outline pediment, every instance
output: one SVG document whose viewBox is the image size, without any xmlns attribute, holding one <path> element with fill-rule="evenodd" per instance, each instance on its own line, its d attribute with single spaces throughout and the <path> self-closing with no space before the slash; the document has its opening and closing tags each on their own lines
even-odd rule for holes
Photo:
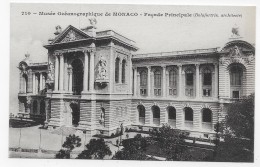
<svg viewBox="0 0 260 167">
<path fill-rule="evenodd" d="M 85 39 L 89 39 L 87 38 L 91 37 L 84 32 L 72 26 L 70 26 L 68 27 L 56 37 L 52 43 L 52 44 L 63 43 L 71 42 Z"/>
</svg>

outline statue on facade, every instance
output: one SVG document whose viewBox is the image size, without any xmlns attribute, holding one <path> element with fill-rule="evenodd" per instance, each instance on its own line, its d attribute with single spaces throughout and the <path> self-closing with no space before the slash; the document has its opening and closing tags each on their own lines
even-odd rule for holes
<svg viewBox="0 0 260 167">
<path fill-rule="evenodd" d="M 54 81 L 54 69 L 55 71 L 54 66 L 52 62 L 50 64 L 49 62 L 49 67 L 47 79 L 48 82 L 53 81 Z"/>
<path fill-rule="evenodd" d="M 107 80 L 108 79 L 107 70 L 107 63 L 105 59 L 104 60 L 103 56 L 101 56 L 98 63 L 97 70 L 97 76 L 96 80 L 103 81 Z"/>
<path fill-rule="evenodd" d="M 96 18 L 90 18 L 89 20 L 91 25 L 95 27 L 97 23 L 97 22 Z"/>
<path fill-rule="evenodd" d="M 240 56 L 240 51 L 238 47 L 239 46 L 234 46 L 231 50 L 230 52 L 232 57 L 235 57 Z"/>
<path fill-rule="evenodd" d="M 240 38 L 241 37 L 240 34 L 239 27 L 235 24 L 233 28 L 232 29 L 232 33 L 231 37 L 234 38 Z"/>
<path fill-rule="evenodd" d="M 62 29 L 60 25 L 59 25 L 55 27 L 56 30 L 54 34 L 57 35 L 61 33 L 62 31 Z"/>
</svg>

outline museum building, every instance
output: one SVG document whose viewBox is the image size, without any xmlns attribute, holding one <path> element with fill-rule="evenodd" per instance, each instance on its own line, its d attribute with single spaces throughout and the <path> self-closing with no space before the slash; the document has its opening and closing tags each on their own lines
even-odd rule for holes
<svg viewBox="0 0 260 167">
<path fill-rule="evenodd" d="M 235 33 L 227 44 L 222 48 L 214 48 L 143 54 L 134 54 L 138 49 L 133 41 L 112 30 L 97 31 L 94 24 L 83 29 L 78 29 L 70 25 L 63 31 L 60 26 L 56 26 L 55 38 L 49 40 L 48 44 L 44 46 L 48 51 L 48 62 L 40 63 L 34 63 L 30 61 L 30 55 L 26 53 L 26 58 L 19 63 L 20 76 L 19 109 L 19 115 L 44 121 L 46 126 L 51 129 L 65 125 L 70 126 L 92 135 L 98 134 L 111 135 L 117 133 L 121 127 L 125 127 L 146 130 L 159 127 L 167 123 L 173 128 L 189 131 L 191 136 L 202 137 L 209 137 L 214 136 L 214 125 L 225 118 L 227 105 L 254 92 L 255 60 L 255 46 L 243 40 L 240 36 Z"/>
</svg>

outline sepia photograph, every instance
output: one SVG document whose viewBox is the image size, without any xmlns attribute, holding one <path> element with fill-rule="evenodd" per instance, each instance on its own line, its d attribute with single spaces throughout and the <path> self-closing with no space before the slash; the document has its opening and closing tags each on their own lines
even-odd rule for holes
<svg viewBox="0 0 260 167">
<path fill-rule="evenodd" d="M 52 159 L 78 159 L 160 161 L 240 162 L 254 163 L 255 85 L 256 6 L 216 6 L 174 5 L 78 4 L 58 3 L 10 3 L 10 75 L 9 98 L 9 143 L 8 148 L 9 158 Z"/>
</svg>

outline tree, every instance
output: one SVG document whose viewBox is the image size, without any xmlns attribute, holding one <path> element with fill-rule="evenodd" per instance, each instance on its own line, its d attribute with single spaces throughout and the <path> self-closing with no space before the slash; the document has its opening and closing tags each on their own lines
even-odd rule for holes
<svg viewBox="0 0 260 167">
<path fill-rule="evenodd" d="M 73 135 L 69 135 L 66 139 L 62 146 L 63 148 L 60 150 L 59 151 L 55 156 L 55 158 L 60 159 L 70 159 L 70 155 L 72 151 L 75 147 L 80 147 L 81 145 L 81 138 L 80 140 L 79 136 L 75 136 L 73 133 Z"/>
<path fill-rule="evenodd" d="M 143 160 L 147 159 L 147 156 L 145 155 L 145 151 L 148 144 L 147 138 L 142 137 L 140 134 L 137 134 L 134 138 L 128 139 L 122 141 L 123 149 L 117 152 L 116 153 L 113 157 L 113 159 L 124 160 Z"/>
<path fill-rule="evenodd" d="M 162 149 L 166 156 L 167 160 L 190 160 L 191 158 L 191 156 L 185 145 L 185 140 L 184 140 L 187 136 L 188 134 L 184 132 L 180 131 L 182 130 L 173 129 L 168 125 L 167 124 L 156 130 L 152 131 L 152 137 L 157 143 L 160 149 Z"/>
<path fill-rule="evenodd" d="M 215 126 L 215 130 L 217 133 L 217 139 L 215 153 L 214 155 L 215 161 L 219 161 L 242 162 L 253 162 L 254 148 L 254 94 L 253 94 L 237 102 L 230 104 L 227 110 L 227 115 L 224 121 L 219 123 Z M 220 134 L 223 138 L 225 142 L 219 142 Z"/>
<path fill-rule="evenodd" d="M 87 150 L 82 151 L 78 156 L 77 159 L 102 159 L 107 155 L 111 155 L 112 153 L 109 147 L 105 142 L 104 139 L 91 139 L 89 143 L 86 146 Z"/>
</svg>

